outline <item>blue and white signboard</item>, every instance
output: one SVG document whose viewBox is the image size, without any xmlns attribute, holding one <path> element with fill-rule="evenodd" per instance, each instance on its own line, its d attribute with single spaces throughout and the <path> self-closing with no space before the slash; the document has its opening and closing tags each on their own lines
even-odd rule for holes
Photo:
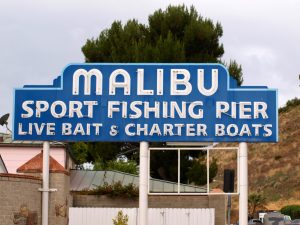
<svg viewBox="0 0 300 225">
<path fill-rule="evenodd" d="M 234 79 L 229 76 L 227 69 L 219 64 L 102 64 L 72 64 L 66 67 L 61 76 L 54 80 L 53 85 L 27 85 L 20 89 L 15 89 L 14 130 L 14 140 L 32 140 L 81 141 L 137 142 L 141 141 L 160 142 L 204 142 L 208 141 L 221 142 L 278 142 L 277 90 L 264 87 L 238 87 Z"/>
</svg>

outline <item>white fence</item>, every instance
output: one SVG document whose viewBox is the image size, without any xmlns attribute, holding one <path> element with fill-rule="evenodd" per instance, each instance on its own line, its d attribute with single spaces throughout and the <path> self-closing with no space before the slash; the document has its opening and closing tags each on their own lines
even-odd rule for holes
<svg viewBox="0 0 300 225">
<path fill-rule="evenodd" d="M 165 208 L 150 208 L 148 211 L 148 225 L 215 225 L 215 209 L 187 209 Z M 138 208 L 69 208 L 69 225 L 113 225 L 112 219 L 116 218 L 118 211 L 122 210 L 123 214 L 127 214 L 129 218 L 129 222 L 128 225 L 138 225 Z"/>
</svg>

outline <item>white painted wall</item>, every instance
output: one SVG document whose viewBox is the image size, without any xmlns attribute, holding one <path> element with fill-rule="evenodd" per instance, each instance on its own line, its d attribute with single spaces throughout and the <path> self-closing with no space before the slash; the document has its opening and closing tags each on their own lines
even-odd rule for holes
<svg viewBox="0 0 300 225">
<path fill-rule="evenodd" d="M 215 209 L 187 209 L 165 208 L 150 208 L 148 212 L 148 224 L 151 225 L 215 225 Z M 113 225 L 112 219 L 117 217 L 118 211 L 122 210 L 124 214 L 127 214 L 129 218 L 129 222 L 128 225 L 138 225 L 138 208 L 77 208 L 71 207 L 69 210 L 69 225 Z"/>
</svg>

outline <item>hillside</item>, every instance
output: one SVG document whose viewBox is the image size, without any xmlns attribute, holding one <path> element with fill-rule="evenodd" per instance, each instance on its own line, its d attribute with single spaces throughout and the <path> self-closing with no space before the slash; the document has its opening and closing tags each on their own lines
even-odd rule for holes
<svg viewBox="0 0 300 225">
<path fill-rule="evenodd" d="M 249 193 L 260 191 L 267 199 L 268 204 L 266 208 L 273 209 L 279 209 L 283 206 L 288 204 L 295 203 L 300 204 L 300 104 L 280 110 L 279 119 L 279 143 L 257 143 L 248 145 L 249 149 L 248 154 L 249 164 Z M 213 155 L 218 159 L 219 169 L 219 173 L 213 186 L 221 186 L 223 173 L 223 168 L 235 168 L 236 156 L 231 153 L 225 152 L 223 151 Z M 238 146 L 238 143 L 229 143 L 225 146 Z"/>
</svg>

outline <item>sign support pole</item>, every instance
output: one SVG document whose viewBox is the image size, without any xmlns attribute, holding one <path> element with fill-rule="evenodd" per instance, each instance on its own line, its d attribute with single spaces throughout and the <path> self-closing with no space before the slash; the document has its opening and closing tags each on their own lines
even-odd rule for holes
<svg viewBox="0 0 300 225">
<path fill-rule="evenodd" d="M 147 225 L 148 223 L 148 175 L 149 173 L 148 168 L 149 148 L 149 143 L 147 142 L 140 142 L 140 155 L 139 176 L 139 225 Z"/>
<path fill-rule="evenodd" d="M 240 189 L 239 204 L 239 224 L 242 225 L 247 225 L 248 223 L 248 154 L 247 143 L 242 141 L 239 145 L 240 168 L 239 177 L 240 182 L 240 186 L 239 191 Z"/>
<path fill-rule="evenodd" d="M 230 225 L 231 223 L 230 224 L 231 218 L 231 194 L 229 194 L 228 197 L 228 201 L 227 208 L 228 212 L 227 219 L 227 224 Z"/>
<path fill-rule="evenodd" d="M 50 144 L 48 141 L 44 141 L 43 144 L 43 175 L 42 173 L 43 181 L 42 200 L 42 225 L 48 225 L 48 221 L 49 197 L 49 156 Z"/>
</svg>

